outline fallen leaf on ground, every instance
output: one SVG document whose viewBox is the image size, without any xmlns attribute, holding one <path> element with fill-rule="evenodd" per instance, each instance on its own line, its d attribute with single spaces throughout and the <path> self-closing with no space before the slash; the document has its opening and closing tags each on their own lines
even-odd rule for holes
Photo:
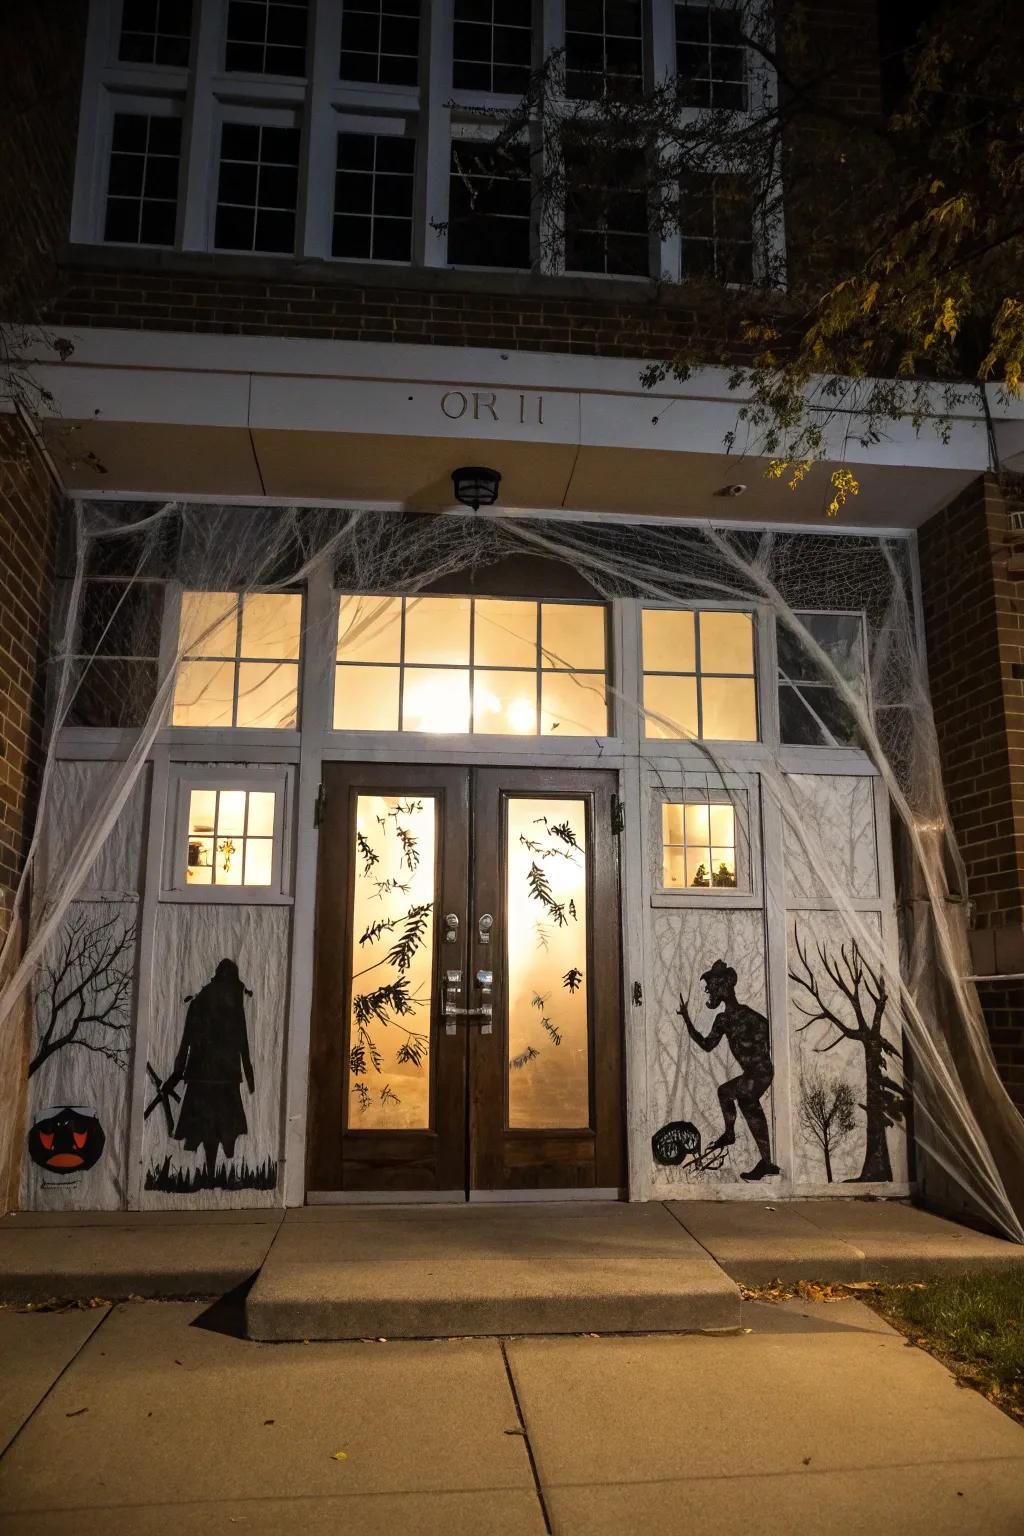
<svg viewBox="0 0 1024 1536">
<path fill-rule="evenodd" d="M 348 1453 L 342 1450 L 339 1450 L 331 1454 L 331 1459 L 338 1461 L 344 1461 L 348 1459 Z"/>
</svg>

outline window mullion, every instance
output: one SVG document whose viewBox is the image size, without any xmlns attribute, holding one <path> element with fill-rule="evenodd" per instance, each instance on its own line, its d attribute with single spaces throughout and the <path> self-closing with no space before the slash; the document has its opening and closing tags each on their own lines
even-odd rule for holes
<svg viewBox="0 0 1024 1536">
<path fill-rule="evenodd" d="M 216 121 L 213 79 L 218 69 L 226 12 L 226 0 L 208 0 L 196 8 L 197 31 L 184 113 L 182 153 L 185 165 L 180 225 L 180 249 L 187 251 L 207 250 L 212 243 L 209 213 L 216 196 L 217 160 L 213 139 Z"/>
<path fill-rule="evenodd" d="M 449 180 L 451 132 L 451 111 L 447 103 L 451 96 L 451 72 L 453 49 L 452 0 L 436 0 L 428 9 L 426 56 L 427 60 L 426 77 L 421 94 L 420 133 L 422 161 L 415 233 L 417 237 L 413 259 L 427 267 L 443 267 L 448 264 L 447 227 L 449 212 Z"/>
<path fill-rule="evenodd" d="M 337 120 L 330 98 L 338 83 L 341 29 L 341 10 L 335 0 L 314 0 L 311 32 L 307 47 L 307 90 L 300 164 L 298 225 L 300 233 L 297 250 L 302 257 L 322 259 L 330 255 L 334 199 L 334 177 L 337 149 Z"/>
</svg>

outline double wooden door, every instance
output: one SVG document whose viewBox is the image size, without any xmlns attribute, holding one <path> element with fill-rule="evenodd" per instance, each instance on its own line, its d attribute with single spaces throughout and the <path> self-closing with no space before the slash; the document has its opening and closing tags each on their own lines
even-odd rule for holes
<svg viewBox="0 0 1024 1536">
<path fill-rule="evenodd" d="M 621 982 L 616 838 L 613 831 L 615 774 L 596 771 L 334 764 L 325 766 L 318 877 L 316 968 L 311 1048 L 307 1188 L 312 1196 L 337 1192 L 481 1197 L 508 1191 L 619 1191 L 623 1183 Z"/>
</svg>

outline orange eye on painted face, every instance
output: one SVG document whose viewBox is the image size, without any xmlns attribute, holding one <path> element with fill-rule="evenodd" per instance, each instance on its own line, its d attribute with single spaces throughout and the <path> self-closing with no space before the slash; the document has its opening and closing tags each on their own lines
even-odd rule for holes
<svg viewBox="0 0 1024 1536">
<path fill-rule="evenodd" d="M 44 1148 L 51 1150 L 54 1144 L 54 1134 L 39 1131 L 39 1139 Z"/>
<path fill-rule="evenodd" d="M 85 1146 L 88 1137 L 88 1133 L 84 1133 L 73 1132 L 73 1141 L 75 1148 L 79 1150 Z"/>
</svg>

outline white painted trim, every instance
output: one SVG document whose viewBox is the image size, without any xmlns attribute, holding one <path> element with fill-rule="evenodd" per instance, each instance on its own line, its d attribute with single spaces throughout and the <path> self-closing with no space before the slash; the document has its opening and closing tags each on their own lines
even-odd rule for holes
<svg viewBox="0 0 1024 1536">
<path fill-rule="evenodd" d="M 144 833 L 145 862 L 140 913 L 135 995 L 135 1025 L 130 1080 L 125 1200 L 128 1210 L 141 1209 L 144 1178 L 143 1156 L 144 1116 L 154 991 L 155 930 L 158 916 L 164 837 L 168 800 L 168 765 L 165 753 L 155 746 L 151 754 L 151 776 L 148 800 L 148 824 Z"/>
<path fill-rule="evenodd" d="M 314 806 L 322 777 L 323 745 L 333 697 L 333 676 L 337 627 L 337 606 L 328 571 L 318 567 L 308 582 L 304 610 L 304 666 L 301 687 L 302 750 L 299 763 L 294 850 L 294 910 L 291 935 L 290 988 L 282 1095 L 282 1127 L 283 1195 L 285 1206 L 302 1205 L 304 1198 L 309 1059 L 314 971 L 314 940 L 319 833 L 314 824 Z"/>
</svg>

